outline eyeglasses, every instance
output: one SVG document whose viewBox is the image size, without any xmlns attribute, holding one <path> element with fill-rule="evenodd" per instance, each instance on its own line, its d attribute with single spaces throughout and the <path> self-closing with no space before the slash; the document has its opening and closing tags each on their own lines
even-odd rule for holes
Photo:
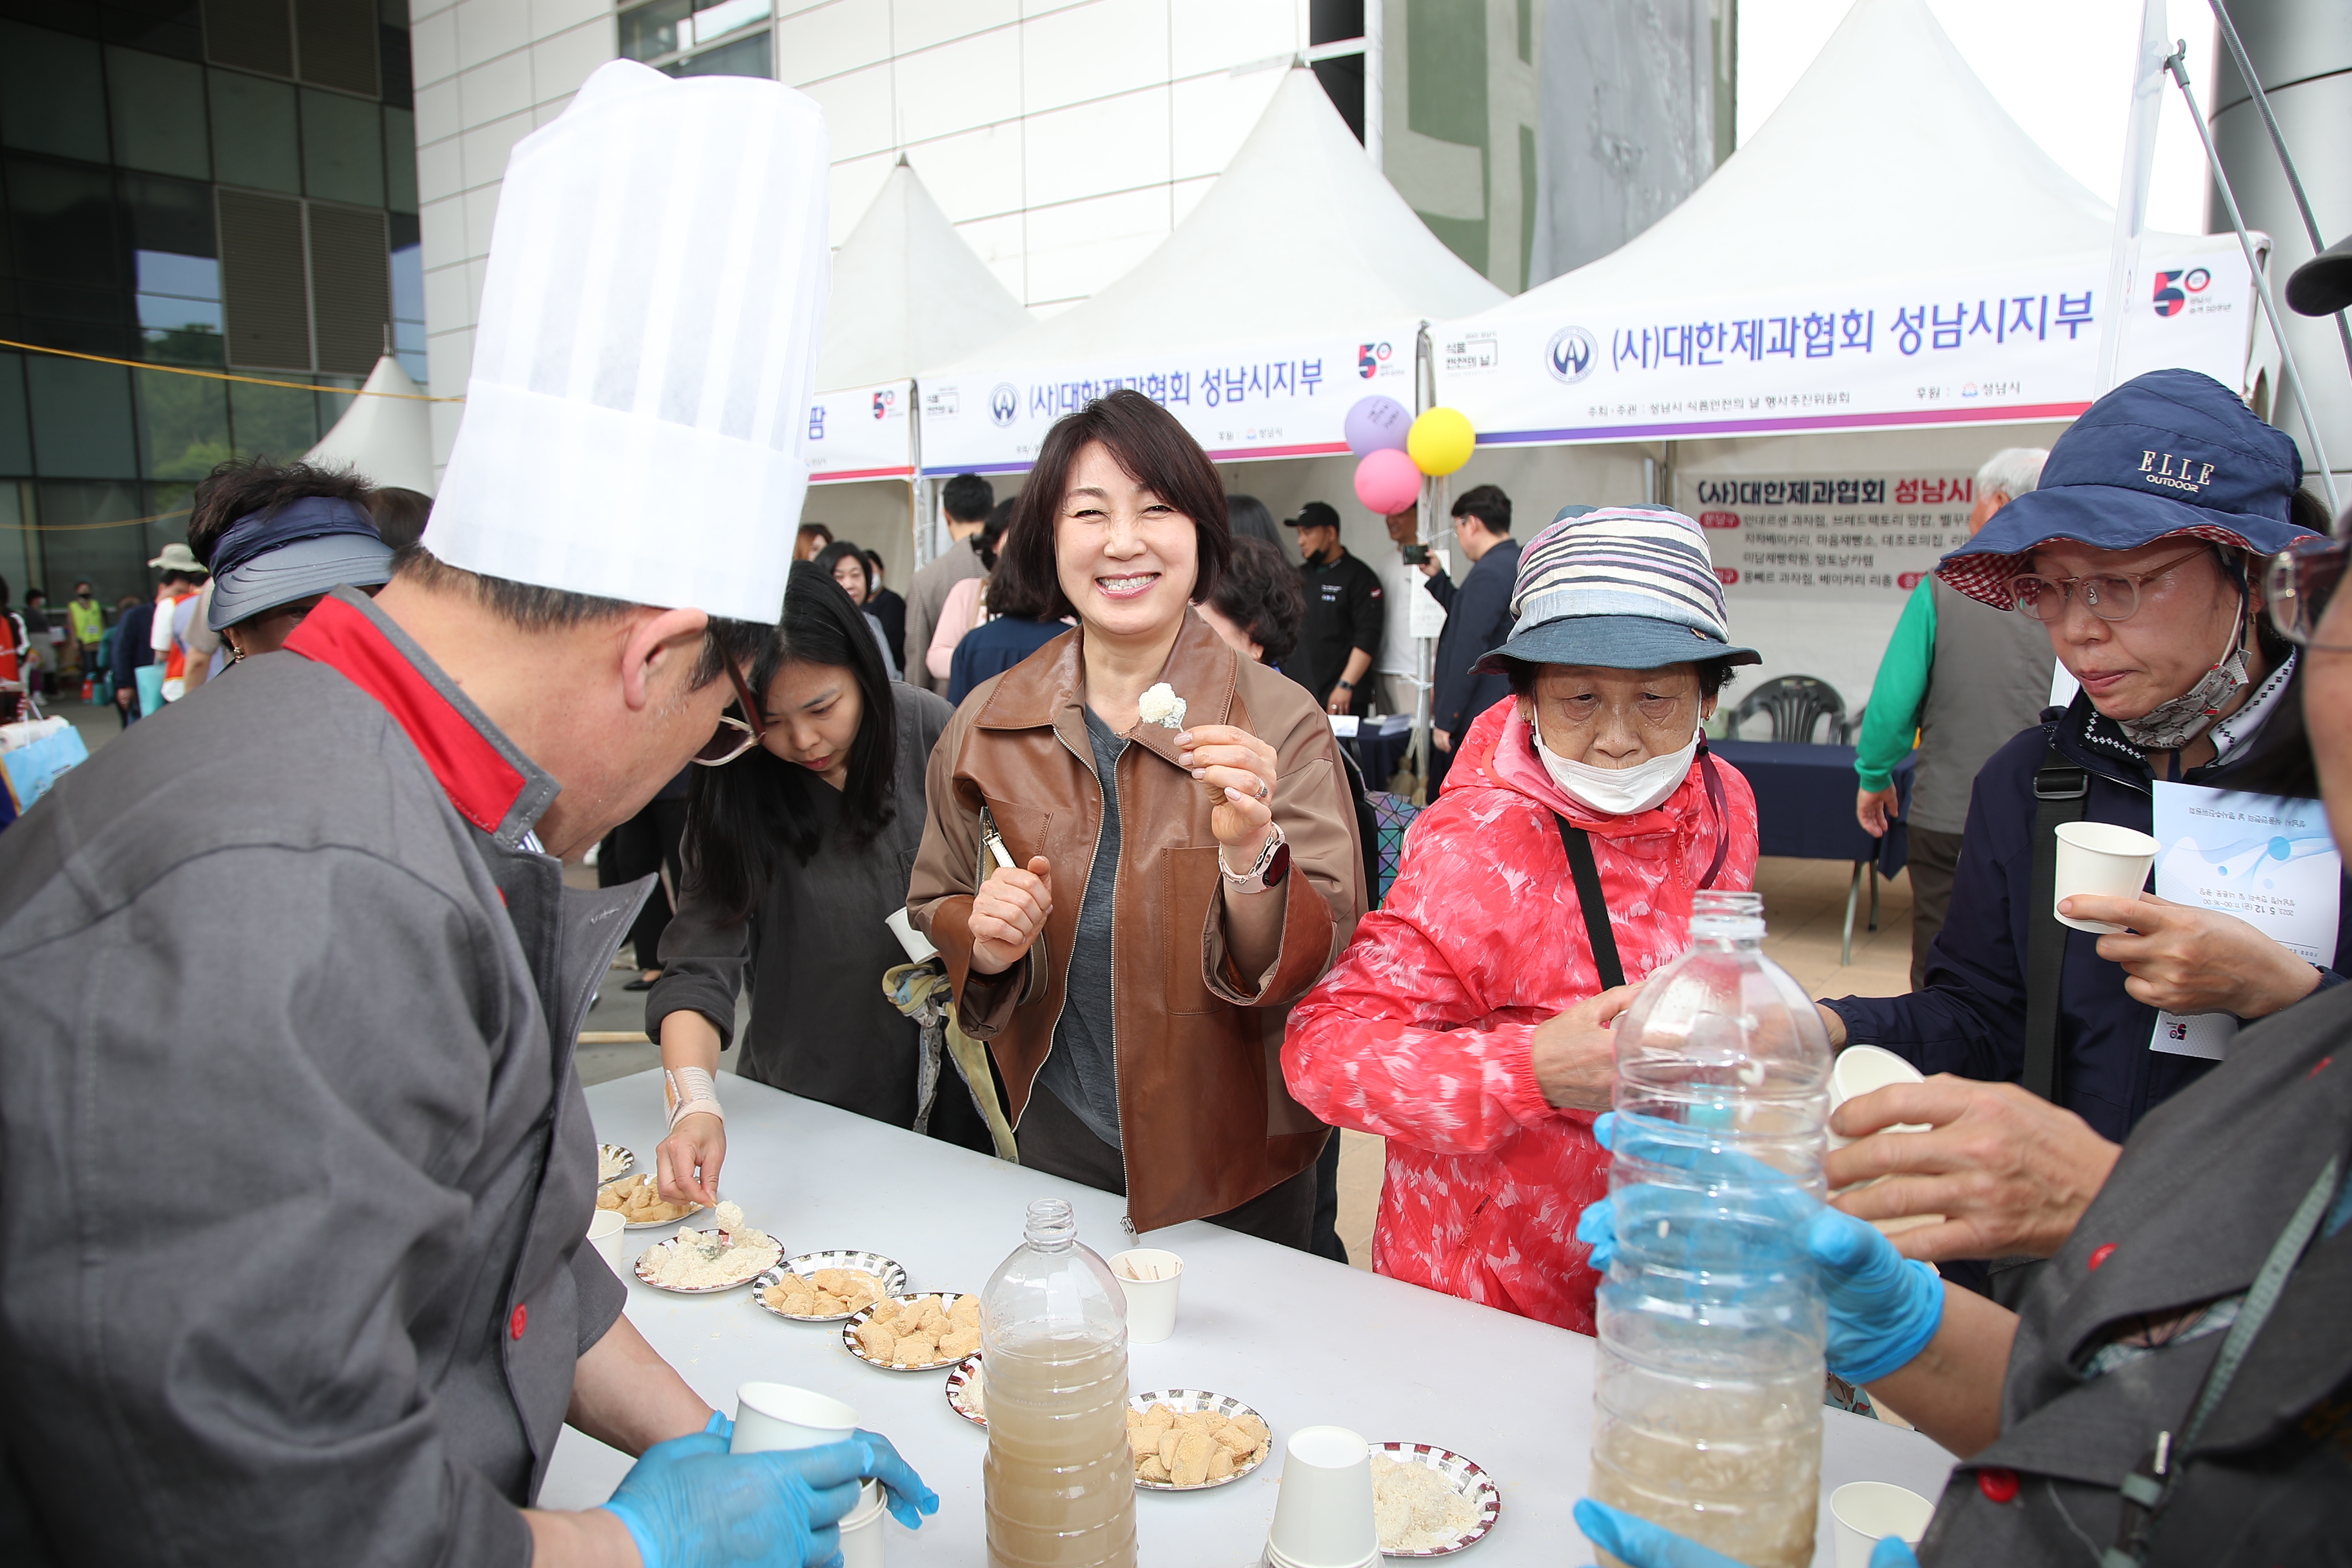
<svg viewBox="0 0 2352 1568">
<path fill-rule="evenodd" d="M 2026 574 L 2010 579 L 2009 587 L 2015 609 L 2047 624 L 2062 621 L 2075 589 L 2080 588 L 2084 609 L 2104 621 L 2119 622 L 2128 619 L 2139 610 L 2145 584 L 2210 548 L 2201 545 L 2146 571 L 2126 574 L 2102 574 L 2084 577 L 2058 579 Z"/>
<path fill-rule="evenodd" d="M 2315 643 L 2314 639 L 2345 572 L 2348 553 L 2352 555 L 2352 541 L 2307 537 L 2271 558 L 2265 565 L 2263 579 L 2268 615 L 2277 633 L 2294 644 L 2328 652 L 2352 651 L 2352 645 Z"/>
<path fill-rule="evenodd" d="M 713 733 L 691 760 L 695 764 L 716 767 L 730 763 L 761 742 L 765 734 L 760 709 L 731 657 L 727 661 L 727 673 L 737 695 L 739 708 L 748 717 L 743 719 L 722 715 Z"/>
</svg>

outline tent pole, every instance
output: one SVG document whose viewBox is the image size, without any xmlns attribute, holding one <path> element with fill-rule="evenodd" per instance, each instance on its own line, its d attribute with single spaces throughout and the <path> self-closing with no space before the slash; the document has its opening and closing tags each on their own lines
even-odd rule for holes
<svg viewBox="0 0 2352 1568">
<path fill-rule="evenodd" d="M 1429 804 L 1433 703 L 1434 639 L 1416 638 L 1415 713 L 1407 753 L 1421 782 L 1424 805 Z M 1433 360 L 1428 323 L 1423 322 L 1416 335 L 1415 416 L 1434 405 Z M 1418 537 L 1424 548 L 1435 548 L 1436 492 L 1440 480 L 1423 478 L 1418 499 Z"/>
<path fill-rule="evenodd" d="M 2283 374 L 2296 401 L 2332 515 L 2341 514 L 2342 507 L 2324 446 L 2266 271 L 2258 260 L 2238 204 L 2208 126 L 2190 87 L 2185 66 L 2186 40 L 2181 40 L 2165 64 L 2182 95 L 2205 150 L 2216 188 L 2221 194 L 2281 354 Z"/>
<path fill-rule="evenodd" d="M 2258 107 L 2315 256 L 2326 247 L 2267 94 L 2256 74 L 2223 0 L 2208 0 L 2219 25 L 2220 35 L 2241 77 Z M 2347 325 L 2347 312 L 2339 310 L 2333 315 L 2348 366 L 2352 368 L 2352 325 Z"/>
</svg>

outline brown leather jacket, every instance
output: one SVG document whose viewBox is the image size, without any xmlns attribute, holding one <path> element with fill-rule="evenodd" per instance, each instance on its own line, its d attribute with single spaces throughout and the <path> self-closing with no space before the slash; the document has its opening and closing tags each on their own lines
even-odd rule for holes
<svg viewBox="0 0 2352 1568">
<path fill-rule="evenodd" d="M 1288 1095 L 1279 1063 L 1286 1012 L 1330 966 L 1350 938 L 1366 901 L 1352 797 L 1328 721 L 1304 689 L 1279 672 L 1238 657 L 1189 609 L 1163 675 L 1188 705 L 1187 724 L 1233 723 L 1274 744 L 1279 763 L 1274 811 L 1292 849 L 1292 870 L 1273 896 L 1286 900 L 1280 952 L 1265 975 L 1240 975 L 1224 949 L 1218 858 L 1208 792 L 1175 763 L 1178 731 L 1139 724 L 1118 766 L 1121 818 L 1115 1033 L 1120 1121 L 1132 1226 L 1146 1231 L 1233 1209 L 1307 1167 L 1319 1152 L 1327 1130 Z M 1082 630 L 1066 635 L 968 696 L 932 753 L 927 785 L 929 819 L 911 879 L 908 910 L 946 959 L 964 1031 L 989 1043 L 1016 1131 L 1064 1008 L 1064 972 L 1097 837 L 1102 804 L 1083 713 Z M 1053 864 L 1053 910 L 1031 952 L 999 976 L 972 974 L 968 920 L 981 857 L 983 805 L 1018 863 L 1041 854 Z"/>
</svg>

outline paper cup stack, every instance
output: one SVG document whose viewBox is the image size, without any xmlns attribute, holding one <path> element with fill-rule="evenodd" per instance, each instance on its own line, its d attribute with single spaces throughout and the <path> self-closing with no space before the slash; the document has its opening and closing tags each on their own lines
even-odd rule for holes
<svg viewBox="0 0 2352 1568">
<path fill-rule="evenodd" d="M 814 1392 L 770 1382 L 741 1384 L 730 1452 L 742 1454 L 816 1447 L 847 1440 L 856 1429 L 856 1408 Z M 881 1568 L 884 1561 L 884 1494 L 878 1482 L 862 1481 L 859 1501 L 839 1523 L 842 1568 Z"/>
<path fill-rule="evenodd" d="M 1357 1433 L 1335 1426 L 1324 1426 L 1302 1428 L 1288 1440 L 1272 1527 L 1263 1560 L 1266 1568 L 1370 1568 L 1381 1557 L 1368 1442 Z"/>
</svg>

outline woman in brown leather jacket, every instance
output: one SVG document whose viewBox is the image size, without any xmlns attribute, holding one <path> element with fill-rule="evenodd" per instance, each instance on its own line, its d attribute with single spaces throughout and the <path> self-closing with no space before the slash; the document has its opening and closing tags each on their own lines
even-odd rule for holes
<svg viewBox="0 0 2352 1568">
<path fill-rule="evenodd" d="M 1285 1011 L 1329 967 L 1366 903 L 1356 825 L 1337 743 L 1310 695 L 1285 676 L 1234 654 L 1189 606 L 1213 590 L 1232 551 L 1222 484 L 1205 455 L 1171 416 L 1138 392 L 1117 391 L 1049 431 L 1007 534 L 999 570 L 1022 574 L 1080 626 L 968 696 L 930 757 L 928 822 L 908 898 L 912 917 L 946 957 L 963 1030 L 986 1043 L 1023 1164 L 1128 1195 L 1130 1228 L 1142 1232 L 1202 1216 L 1289 1246 L 1306 1247 L 1313 1201 L 1313 1163 L 1328 1131 L 1289 1098 L 1279 1066 Z M 1160 717 L 1171 694 L 1183 710 Z"/>
</svg>

